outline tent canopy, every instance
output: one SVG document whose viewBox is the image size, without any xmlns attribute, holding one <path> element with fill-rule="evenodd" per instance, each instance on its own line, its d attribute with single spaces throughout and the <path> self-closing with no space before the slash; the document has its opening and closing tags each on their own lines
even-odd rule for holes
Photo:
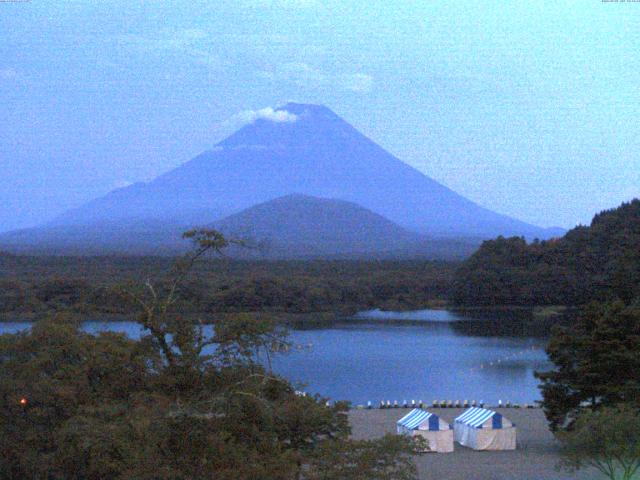
<svg viewBox="0 0 640 480">
<path fill-rule="evenodd" d="M 503 427 L 509 427 L 513 425 L 506 419 L 503 420 L 502 414 L 488 409 L 473 407 L 462 414 L 455 419 L 455 424 L 462 424 L 474 428 L 490 427 L 494 429 L 502 429 Z M 491 425 L 487 424 L 490 419 L 491 421 Z"/>
<path fill-rule="evenodd" d="M 477 450 L 514 450 L 516 447 L 516 432 L 515 425 L 509 420 L 503 417 L 500 413 L 487 409 L 474 407 L 466 411 L 456 418 L 454 422 L 454 434 L 455 440 L 464 446 Z"/>
<path fill-rule="evenodd" d="M 425 430 L 436 431 L 440 430 L 439 419 L 435 414 L 421 409 L 414 409 L 397 421 L 398 426 L 404 427 L 405 429 L 412 430 L 420 429 Z"/>
<path fill-rule="evenodd" d="M 428 445 L 424 451 L 439 452 L 454 452 L 453 441 L 454 434 L 452 427 L 433 413 L 420 409 L 414 409 L 397 421 L 397 433 L 402 435 L 419 436 L 425 439 Z"/>
</svg>

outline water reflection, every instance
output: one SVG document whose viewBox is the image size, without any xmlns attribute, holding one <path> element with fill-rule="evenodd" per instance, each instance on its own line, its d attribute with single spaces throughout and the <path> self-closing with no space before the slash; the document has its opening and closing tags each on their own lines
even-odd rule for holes
<svg viewBox="0 0 640 480">
<path fill-rule="evenodd" d="M 573 312 L 569 311 L 560 315 L 546 316 L 536 316 L 533 309 L 527 308 L 475 308 L 471 310 L 440 310 L 428 309 L 416 311 L 399 312 L 375 310 L 361 312 L 344 320 L 344 323 L 369 323 L 373 322 L 394 325 L 415 325 L 440 324 L 458 334 L 468 336 L 535 338 L 548 338 L 553 326 L 559 324 L 568 324 L 571 320 Z"/>
<path fill-rule="evenodd" d="M 359 312 L 350 318 L 357 320 L 396 321 L 429 322 L 449 322 L 463 319 L 463 317 L 452 311 L 448 310 L 427 309 L 415 311 L 405 311 L 401 312 L 389 311 L 383 311 L 378 308 L 373 310 Z"/>
<path fill-rule="evenodd" d="M 478 335 L 476 328 L 469 328 L 468 322 L 417 321 L 407 320 L 396 324 L 369 321 L 369 323 L 345 323 L 318 330 L 297 330 L 292 332 L 293 342 L 314 344 L 312 349 L 277 357 L 274 361 L 275 369 L 291 380 L 309 384 L 306 390 L 321 392 L 335 399 L 347 399 L 361 404 L 367 401 L 418 399 L 430 402 L 435 399 L 475 399 L 495 402 L 499 399 L 528 404 L 540 398 L 533 371 L 549 368 L 544 348 L 546 340 L 534 336 L 502 336 Z"/>
</svg>

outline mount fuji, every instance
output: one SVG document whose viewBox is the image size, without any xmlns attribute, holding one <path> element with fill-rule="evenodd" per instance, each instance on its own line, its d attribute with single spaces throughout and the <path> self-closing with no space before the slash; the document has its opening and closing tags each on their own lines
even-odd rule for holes
<svg viewBox="0 0 640 480">
<path fill-rule="evenodd" d="M 147 183 L 138 183 L 115 190 L 80 207 L 66 212 L 48 224 L 32 229 L 13 232 L 0 236 L 0 244 L 38 243 L 44 247 L 56 238 L 66 245 L 83 242 L 82 232 L 93 232 L 92 237 L 100 237 L 96 233 L 106 229 L 116 236 L 127 231 L 122 225 L 145 227 L 146 245 L 162 244 L 162 237 L 155 242 L 148 230 L 161 232 L 176 231 L 181 228 L 215 223 L 259 204 L 293 194 L 350 202 L 380 216 L 404 230 L 423 237 L 490 238 L 499 235 L 547 238 L 561 234 L 562 230 L 541 228 L 489 210 L 467 199 L 396 158 L 326 107 L 306 104 L 289 103 L 241 128 L 208 151 Z M 125 238 L 116 243 L 126 244 Z"/>
</svg>

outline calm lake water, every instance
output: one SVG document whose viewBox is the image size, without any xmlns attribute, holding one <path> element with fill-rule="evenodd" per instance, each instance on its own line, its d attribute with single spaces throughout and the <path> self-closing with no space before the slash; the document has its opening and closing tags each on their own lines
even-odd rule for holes
<svg viewBox="0 0 640 480">
<path fill-rule="evenodd" d="M 478 314 L 464 316 L 445 310 L 425 310 L 413 312 L 382 312 L 376 310 L 362 313 L 330 327 L 291 331 L 291 341 L 298 346 L 289 353 L 277 355 L 273 361 L 273 369 L 310 393 L 318 392 L 335 400 L 349 400 L 356 404 L 377 403 L 381 400 L 402 401 L 421 400 L 430 403 L 434 400 L 482 400 L 492 405 L 500 400 L 521 403 L 530 403 L 541 398 L 532 372 L 550 367 L 544 351 L 545 340 L 538 335 L 528 335 L 520 319 L 498 313 L 488 317 Z M 142 333 L 138 325 L 130 322 L 89 322 L 84 323 L 84 330 L 94 333 L 107 330 L 120 331 L 136 339 Z M 0 333 L 11 333 L 28 328 L 28 322 L 0 323 Z"/>
</svg>

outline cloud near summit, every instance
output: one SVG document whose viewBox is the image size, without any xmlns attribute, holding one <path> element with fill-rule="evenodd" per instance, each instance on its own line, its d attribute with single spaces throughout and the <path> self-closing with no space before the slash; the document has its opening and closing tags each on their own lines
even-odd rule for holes
<svg viewBox="0 0 640 480">
<path fill-rule="evenodd" d="M 244 110 L 232 116 L 221 125 L 227 128 L 234 129 L 240 128 L 240 127 L 254 122 L 259 119 L 267 120 L 277 123 L 290 123 L 295 122 L 298 118 L 298 116 L 285 110 L 277 110 L 271 107 L 266 107 L 258 110 Z"/>
<path fill-rule="evenodd" d="M 246 123 L 251 123 L 259 119 L 267 120 L 278 123 L 286 123 L 295 122 L 298 118 L 296 115 L 285 110 L 275 110 L 271 107 L 266 107 L 259 110 L 249 110 L 243 111 L 236 115 L 237 120 Z"/>
</svg>

